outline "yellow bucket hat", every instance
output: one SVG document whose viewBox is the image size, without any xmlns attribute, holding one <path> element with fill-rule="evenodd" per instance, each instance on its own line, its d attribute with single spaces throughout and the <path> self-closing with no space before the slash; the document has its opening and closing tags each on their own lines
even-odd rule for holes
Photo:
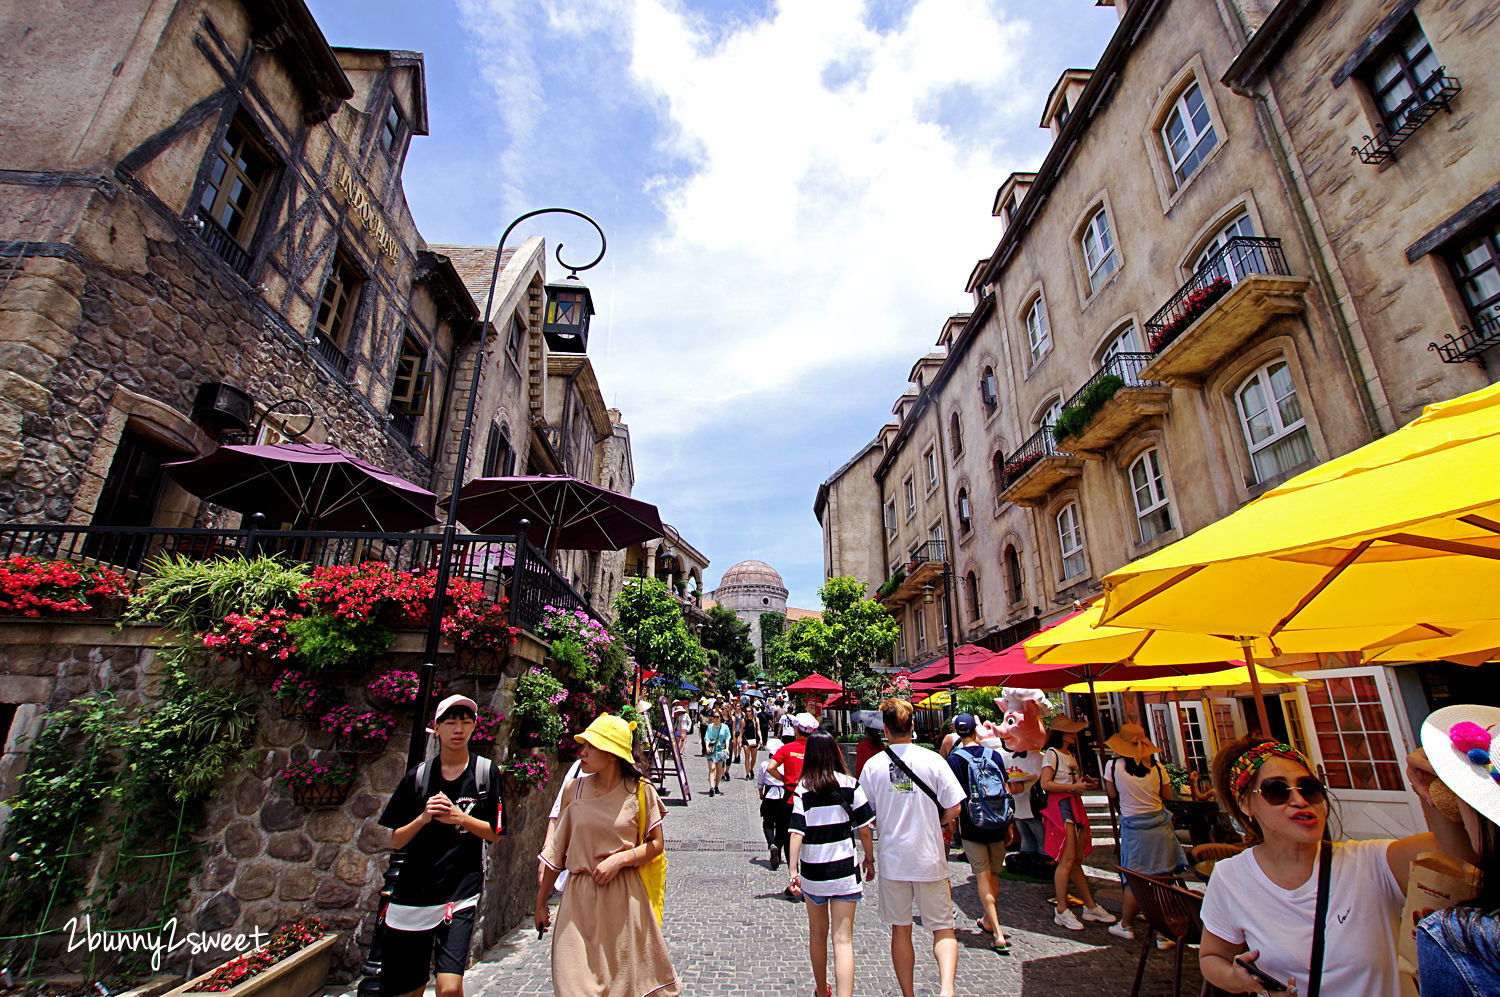
<svg viewBox="0 0 1500 997">
<path fill-rule="evenodd" d="M 630 762 L 634 762 L 632 733 L 636 726 L 634 722 L 629 722 L 618 716 L 603 713 L 593 721 L 585 731 L 575 736 L 575 740 L 582 744 L 588 744 Z"/>
</svg>

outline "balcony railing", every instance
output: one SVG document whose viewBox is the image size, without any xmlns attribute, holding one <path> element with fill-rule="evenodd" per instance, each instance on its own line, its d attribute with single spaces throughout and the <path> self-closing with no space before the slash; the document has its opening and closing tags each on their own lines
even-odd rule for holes
<svg viewBox="0 0 1500 997">
<path fill-rule="evenodd" d="M 1279 239 L 1238 236 L 1231 239 L 1203 263 L 1197 271 L 1145 325 L 1150 351 L 1158 355 L 1235 286 L 1251 275 L 1291 276 Z"/>
<path fill-rule="evenodd" d="M 1446 335 L 1446 342 L 1431 342 L 1427 349 L 1438 352 L 1444 363 L 1482 362 L 1483 353 L 1500 346 L 1500 317 L 1491 315 L 1478 318 L 1473 329 L 1466 325 L 1460 326 L 1461 334 L 1455 338 L 1452 334 Z"/>
<path fill-rule="evenodd" d="M 1377 126 L 1375 136 L 1365 135 L 1365 145 L 1351 147 L 1351 153 L 1367 164 L 1377 164 L 1393 158 L 1397 149 L 1441 109 L 1451 113 L 1451 102 L 1463 91 L 1459 79 L 1446 75 L 1446 67 L 1439 67 L 1426 81 L 1389 115 L 1389 120 L 1398 123 L 1394 129 L 1389 129 L 1383 124 Z"/>
<path fill-rule="evenodd" d="M 1140 373 L 1155 359 L 1152 353 L 1130 352 L 1116 354 L 1108 358 L 1065 404 L 1054 428 L 1055 439 L 1066 442 L 1074 452 L 1086 453 L 1098 450 L 1117 440 L 1144 417 L 1166 413 L 1170 400 L 1170 388 L 1161 382 L 1143 378 Z"/>
<path fill-rule="evenodd" d="M 391 410 L 388 414 L 388 423 L 393 433 L 400 439 L 409 444 L 413 441 L 415 435 L 416 415 L 395 410 Z"/>
<path fill-rule="evenodd" d="M 199 235 L 212 251 L 243 277 L 247 277 L 252 259 L 250 253 L 237 242 L 212 216 L 209 212 L 200 207 L 196 216 L 199 223 Z"/>
<path fill-rule="evenodd" d="M 927 563 L 936 563 L 941 564 L 947 560 L 947 554 L 946 541 L 938 539 L 931 539 L 921 544 L 912 554 L 909 560 L 907 568 L 908 575 L 912 574 L 920 565 Z"/>
<path fill-rule="evenodd" d="M 350 366 L 350 359 L 337 344 L 320 332 L 316 332 L 310 346 L 312 352 L 340 377 L 348 377 Z"/>
<path fill-rule="evenodd" d="M 1054 456 L 1068 457 L 1072 455 L 1057 449 L 1054 428 L 1052 424 L 1045 424 L 1014 452 L 1007 458 L 1002 466 L 999 488 L 1003 492 L 1016 482 L 1045 457 Z"/>
<path fill-rule="evenodd" d="M 401 571 L 425 572 L 436 570 L 441 553 L 441 533 L 350 533 L 297 531 L 180 529 L 164 530 L 148 527 L 67 526 L 0 523 L 0 558 L 24 555 L 108 565 L 122 572 L 133 592 L 149 574 L 149 563 L 161 554 L 196 559 L 277 554 L 291 561 L 318 567 L 382 561 Z M 451 575 L 481 584 L 488 599 L 509 598 L 511 625 L 534 631 L 547 605 L 565 609 L 582 609 L 598 620 L 596 611 L 525 537 L 458 534 L 450 561 Z"/>
</svg>

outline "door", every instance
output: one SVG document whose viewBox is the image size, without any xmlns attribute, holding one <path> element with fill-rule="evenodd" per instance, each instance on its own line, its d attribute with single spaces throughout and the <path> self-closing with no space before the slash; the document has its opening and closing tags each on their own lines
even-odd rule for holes
<svg viewBox="0 0 1500 997">
<path fill-rule="evenodd" d="M 1161 750 L 1164 762 L 1180 765 L 1181 753 L 1173 707 L 1166 703 L 1153 703 L 1147 705 L 1147 718 L 1150 738 Z"/>
<path fill-rule="evenodd" d="M 1200 702 L 1181 702 L 1178 707 L 1182 712 L 1182 722 L 1184 738 L 1183 752 L 1186 767 L 1199 773 L 1208 772 L 1211 753 L 1208 745 L 1203 710 Z"/>
<path fill-rule="evenodd" d="M 162 464 L 184 458 L 172 449 L 126 428 L 122 434 L 92 517 L 92 526 L 152 526 L 166 479 Z M 150 540 L 146 535 L 127 538 L 90 536 L 84 547 L 86 555 L 128 568 L 138 567 Z"/>
</svg>

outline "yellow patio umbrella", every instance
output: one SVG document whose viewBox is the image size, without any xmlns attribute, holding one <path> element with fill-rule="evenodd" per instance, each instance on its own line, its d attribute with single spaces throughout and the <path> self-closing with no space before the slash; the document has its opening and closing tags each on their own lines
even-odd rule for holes
<svg viewBox="0 0 1500 997">
<path fill-rule="evenodd" d="M 1256 669 L 1256 676 L 1252 677 L 1248 666 L 1243 665 L 1216 672 L 1188 675 L 1178 675 L 1139 680 L 1110 680 L 1095 683 L 1094 691 L 1100 693 L 1127 692 L 1158 693 L 1195 691 L 1220 688 L 1239 691 L 1247 687 L 1253 688 L 1257 685 L 1286 686 L 1306 685 L 1308 679 L 1262 666 Z M 1063 691 L 1070 693 L 1086 693 L 1090 691 L 1090 684 L 1081 682 L 1066 687 Z"/>
<path fill-rule="evenodd" d="M 1426 639 L 1406 641 L 1368 650 L 1364 655 L 1365 661 L 1388 663 L 1443 660 L 1474 666 L 1500 659 L 1500 620 L 1466 627 L 1450 637 L 1436 636 Z"/>
<path fill-rule="evenodd" d="M 946 689 L 932 694 L 914 704 L 920 708 L 929 709 L 935 709 L 944 708 L 950 705 L 951 699 L 951 695 Z"/>
<path fill-rule="evenodd" d="M 1222 520 L 1105 576 L 1102 621 L 1115 626 L 1271 638 L 1283 647 L 1293 643 L 1288 631 L 1331 631 L 1342 628 L 1430 626 L 1445 630 L 1460 624 L 1500 620 L 1500 474 L 1500 384 L 1430 407 L 1407 427 L 1292 479 Z M 1347 644 L 1318 650 L 1349 650 Z"/>
</svg>

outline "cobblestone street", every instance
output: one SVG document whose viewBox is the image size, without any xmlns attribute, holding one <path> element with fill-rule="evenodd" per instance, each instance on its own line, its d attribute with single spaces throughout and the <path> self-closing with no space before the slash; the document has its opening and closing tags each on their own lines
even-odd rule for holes
<svg viewBox="0 0 1500 997">
<path fill-rule="evenodd" d="M 772 872 L 762 838 L 753 782 L 742 779 L 737 765 L 723 797 L 703 797 L 703 762 L 693 745 L 688 759 L 695 794 L 685 807 L 671 782 L 666 833 L 669 861 L 664 931 L 685 995 L 763 995 L 802 997 L 812 992 L 803 904 L 784 899 L 785 867 Z M 960 946 L 956 993 L 968 997 L 1129 994 L 1141 945 L 1109 936 L 1104 926 L 1090 923 L 1083 932 L 1070 932 L 1051 923 L 1050 885 L 1001 879 L 1002 923 L 1013 943 L 1011 956 L 990 951 L 987 937 L 976 930 L 979 900 L 967 865 L 957 851 L 950 853 Z M 467 997 L 551 994 L 550 936 L 540 941 L 527 921 L 481 957 L 466 976 Z M 888 928 L 878 923 L 874 886 L 866 883 L 864 901 L 855 915 L 856 997 L 899 997 L 900 991 L 890 966 Z M 917 951 L 916 991 L 922 997 L 938 994 L 936 968 L 930 952 L 930 937 L 919 927 L 913 932 Z M 1172 952 L 1151 952 L 1141 995 L 1170 994 Z M 1113 879 L 1098 878 L 1095 887 L 1102 902 L 1118 914 L 1121 891 Z M 1182 993 L 1198 993 L 1195 948 L 1185 955 Z M 1113 849 L 1099 848 L 1092 858 L 1106 866 L 1113 861 Z"/>
</svg>

